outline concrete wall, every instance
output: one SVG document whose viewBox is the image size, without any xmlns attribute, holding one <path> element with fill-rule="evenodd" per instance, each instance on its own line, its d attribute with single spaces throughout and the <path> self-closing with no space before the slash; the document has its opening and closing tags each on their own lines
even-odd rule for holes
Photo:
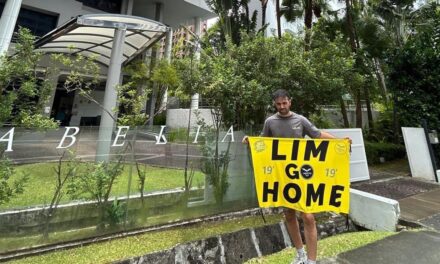
<svg viewBox="0 0 440 264">
<path fill-rule="evenodd" d="M 343 127 L 343 120 L 342 115 L 339 108 L 337 109 L 324 109 L 323 112 L 326 118 L 327 118 L 337 127 Z M 355 128 L 356 124 L 356 114 L 355 109 L 347 109 L 347 114 L 350 126 Z M 362 108 L 362 126 L 363 128 L 368 127 L 368 114 L 366 108 Z M 380 113 L 378 111 L 374 110 L 372 112 L 373 117 L 373 121 L 377 119 Z"/>
<path fill-rule="evenodd" d="M 70 122 L 70 126 L 79 126 L 80 124 L 81 117 L 94 117 L 102 115 L 102 110 L 100 106 L 93 102 L 83 97 L 76 92 L 75 91 L 75 96 L 72 109 L 72 117 Z M 91 92 L 92 97 L 96 100 L 102 105 L 104 98 L 104 91 L 97 91 L 95 90 Z"/>
<path fill-rule="evenodd" d="M 365 192 L 354 189 L 350 189 L 350 211 L 349 215 L 354 223 L 370 230 L 389 231 L 396 231 L 398 221 L 400 214 L 400 210 L 399 203 L 395 200 Z"/>
<path fill-rule="evenodd" d="M 189 109 L 167 109 L 166 125 L 168 129 L 179 128 L 187 128 L 188 124 Z M 210 109 L 196 109 L 200 113 L 200 117 L 205 121 L 208 126 L 213 125 L 213 121 Z M 191 110 L 191 120 L 190 127 L 197 127 L 197 117 L 195 113 L 195 110 Z"/>
</svg>

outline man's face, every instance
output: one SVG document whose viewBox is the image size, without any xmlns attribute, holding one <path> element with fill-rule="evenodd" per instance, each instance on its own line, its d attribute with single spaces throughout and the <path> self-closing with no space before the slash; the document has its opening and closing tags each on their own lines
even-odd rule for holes
<svg viewBox="0 0 440 264">
<path fill-rule="evenodd" d="M 278 113 L 282 116 L 286 116 L 289 115 L 290 112 L 291 100 L 286 97 L 279 97 L 274 100 L 275 109 L 276 108 Z"/>
</svg>

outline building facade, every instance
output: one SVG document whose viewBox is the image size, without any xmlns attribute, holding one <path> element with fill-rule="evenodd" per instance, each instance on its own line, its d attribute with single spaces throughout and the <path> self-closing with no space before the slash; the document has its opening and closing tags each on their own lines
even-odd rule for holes
<svg viewBox="0 0 440 264">
<path fill-rule="evenodd" d="M 171 32 L 175 29 L 181 28 L 181 25 L 190 25 L 194 28 L 202 26 L 202 21 L 215 16 L 209 9 L 203 0 L 83 0 L 0 0 L 0 11 L 2 15 L 0 22 L 0 53 L 12 53 L 14 44 L 13 32 L 18 30 L 19 26 L 28 28 L 35 35 L 39 38 L 64 25 L 73 18 L 81 15 L 94 14 L 110 14 L 135 16 L 159 22 L 167 26 Z M 68 93 L 62 88 L 62 83 L 68 71 L 63 71 L 57 76 L 52 76 L 54 89 L 49 105 L 45 106 L 45 114 L 55 118 L 62 112 L 66 112 L 70 118 L 62 125 L 98 125 L 102 111 L 100 107 L 75 93 Z M 108 65 L 101 65 L 101 75 L 102 83 L 95 88 L 91 95 L 101 104 L 105 97 Z M 147 57 L 151 52 L 147 51 L 138 56 Z M 164 55 L 166 49 L 164 46 L 159 53 Z M 199 34 L 202 30 L 193 30 Z M 166 38 L 163 43 L 167 43 Z M 172 36 L 172 33 L 167 35 Z"/>
</svg>

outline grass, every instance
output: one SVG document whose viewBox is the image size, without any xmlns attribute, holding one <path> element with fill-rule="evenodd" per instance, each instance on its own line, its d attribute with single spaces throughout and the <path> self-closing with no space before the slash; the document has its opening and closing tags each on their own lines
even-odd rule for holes
<svg viewBox="0 0 440 264">
<path fill-rule="evenodd" d="M 214 236 L 219 234 L 232 232 L 251 227 L 256 227 L 265 225 L 260 216 L 252 216 L 239 219 L 228 220 L 213 222 L 206 222 L 190 226 L 174 228 L 162 231 L 158 231 L 150 232 L 140 235 L 117 239 L 101 243 L 97 243 L 82 247 L 58 251 L 37 256 L 29 257 L 9 262 L 11 263 L 79 263 L 107 263 L 117 260 L 129 258 L 133 256 L 138 256 L 153 252 L 171 248 L 178 244 Z M 318 241 L 318 259 L 323 259 L 335 256 L 342 252 L 349 251 L 392 235 L 397 234 L 393 232 L 363 231 L 365 232 L 358 232 L 346 233 L 326 238 Z M 282 264 L 289 263 L 295 254 L 292 248 L 271 255 L 252 259 L 246 262 L 249 264 L 259 263 Z M 282 215 L 266 215 L 267 224 L 277 223 L 282 219 Z"/>
<path fill-rule="evenodd" d="M 82 247 L 54 252 L 37 256 L 30 257 L 10 262 L 12 263 L 29 263 L 36 264 L 40 263 L 44 264 L 49 263 L 107 263 L 113 261 L 146 254 L 152 252 L 171 248 L 177 244 L 201 239 L 224 233 L 227 233 L 251 227 L 257 227 L 265 224 L 260 216 L 253 216 L 243 218 L 230 220 L 211 222 L 206 222 L 190 226 L 176 228 L 160 231 L 150 232 L 140 235 L 123 238 L 101 243 L 97 243 Z M 266 215 L 267 224 L 277 223 L 282 219 L 282 215 Z"/>
<path fill-rule="evenodd" d="M 38 205 L 46 205 L 50 203 L 55 188 L 56 176 L 54 169 L 58 163 L 40 163 L 36 164 L 19 165 L 15 167 L 17 176 L 22 172 L 30 174 L 29 180 L 26 185 L 24 193 L 17 196 L 12 199 L 8 203 L 0 205 L 0 210 L 37 206 Z M 153 191 L 180 188 L 184 187 L 184 181 L 183 170 L 177 169 L 162 168 L 146 166 L 147 176 L 144 192 L 149 192 Z M 127 195 L 128 185 L 130 177 L 130 166 L 126 165 L 122 174 L 112 188 L 111 196 L 116 196 Z M 133 165 L 131 180 L 130 194 L 134 194 L 139 193 L 138 184 L 138 179 L 135 167 Z M 193 187 L 204 186 L 204 174 L 196 170 L 193 181 Z M 65 203 L 70 201 L 70 196 L 64 195 L 60 203 Z"/>
<path fill-rule="evenodd" d="M 380 164 L 370 165 L 369 167 L 374 170 L 379 171 L 390 172 L 403 175 L 408 175 L 410 174 L 410 170 L 409 163 L 407 158 L 403 159 L 401 159 L 390 161 L 384 162 L 386 163 Z"/>
<path fill-rule="evenodd" d="M 329 237 L 318 241 L 318 261 L 326 258 L 334 257 L 341 253 L 358 248 L 365 245 L 395 234 L 397 234 L 394 232 L 365 231 L 361 232 L 356 232 L 346 233 L 334 236 Z M 259 258 L 255 258 L 250 260 L 245 263 L 250 264 L 261 263 L 274 264 L 281 264 L 290 263 L 295 254 L 296 254 L 294 249 L 290 248 L 277 253 Z"/>
</svg>

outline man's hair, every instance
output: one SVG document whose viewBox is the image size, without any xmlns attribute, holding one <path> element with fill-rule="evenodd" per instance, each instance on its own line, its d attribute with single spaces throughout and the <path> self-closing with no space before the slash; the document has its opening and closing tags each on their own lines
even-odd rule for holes
<svg viewBox="0 0 440 264">
<path fill-rule="evenodd" d="M 289 95 L 288 91 L 287 91 L 284 89 L 279 89 L 274 92 L 273 91 L 272 98 L 273 100 L 277 100 L 276 99 L 281 97 L 282 98 L 286 97 L 286 98 L 290 99 L 290 95 Z"/>
</svg>

